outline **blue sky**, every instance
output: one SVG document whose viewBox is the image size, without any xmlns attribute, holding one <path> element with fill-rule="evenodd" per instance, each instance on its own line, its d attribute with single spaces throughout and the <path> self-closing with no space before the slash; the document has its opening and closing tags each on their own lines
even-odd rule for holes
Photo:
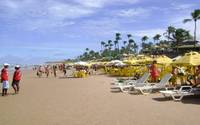
<svg viewBox="0 0 200 125">
<path fill-rule="evenodd" d="M 172 25 L 176 27 L 181 27 L 185 28 L 193 33 L 193 23 L 183 24 L 182 20 L 186 18 L 190 18 L 190 13 L 195 9 L 200 9 L 200 0 L 0 0 L 0 41 L 1 45 L 0 54 L 0 63 L 6 62 L 15 63 L 39 63 L 51 60 L 58 60 L 76 57 L 84 51 L 86 47 L 98 50 L 100 49 L 100 41 L 106 41 L 110 39 L 114 39 L 114 34 L 118 32 L 122 33 L 125 40 L 127 33 L 131 33 L 136 42 L 137 41 L 139 45 L 141 37 L 145 35 L 151 37 L 158 33 L 163 34 L 168 26 Z M 200 25 L 199 20 L 198 25 L 198 39 L 200 39 Z"/>
</svg>

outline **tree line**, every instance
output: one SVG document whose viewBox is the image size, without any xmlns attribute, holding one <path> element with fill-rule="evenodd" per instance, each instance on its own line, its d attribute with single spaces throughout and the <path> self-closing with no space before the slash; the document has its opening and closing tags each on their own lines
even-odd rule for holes
<svg viewBox="0 0 200 125">
<path fill-rule="evenodd" d="M 194 46 L 196 46 L 196 38 L 197 26 L 197 22 L 200 18 L 200 9 L 196 9 L 198 10 L 194 10 L 191 14 L 191 18 L 189 19 L 185 19 L 184 18 L 183 23 L 188 23 L 186 22 L 194 21 L 194 35 L 192 36 L 188 30 L 181 28 L 177 28 L 173 26 L 168 26 L 164 34 L 155 34 L 155 36 L 151 38 L 148 36 L 144 35 L 141 39 L 141 45 L 140 45 L 133 39 L 133 35 L 132 34 L 128 34 L 127 33 L 126 38 L 122 38 L 122 37 L 121 33 L 116 33 L 114 38 L 113 40 L 111 39 L 106 41 L 102 41 L 100 42 L 101 50 L 99 51 L 95 51 L 91 49 L 87 48 L 86 48 L 84 53 L 78 57 L 78 60 L 86 61 L 88 60 L 101 59 L 103 58 L 109 60 L 116 59 L 120 59 L 122 55 L 126 54 L 128 55 L 133 54 L 135 55 L 139 53 L 143 53 L 144 51 L 153 52 L 157 51 L 159 47 L 160 50 L 161 49 L 168 48 L 166 49 L 172 48 L 176 48 L 177 52 L 178 50 L 178 46 L 182 44 L 185 40 L 188 40 L 193 41 Z M 139 46 L 141 46 L 140 52 L 139 50 Z"/>
</svg>

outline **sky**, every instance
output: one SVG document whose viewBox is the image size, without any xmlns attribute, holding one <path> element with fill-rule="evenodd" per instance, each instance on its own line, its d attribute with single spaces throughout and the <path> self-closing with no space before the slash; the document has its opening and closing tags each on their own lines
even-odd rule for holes
<svg viewBox="0 0 200 125">
<path fill-rule="evenodd" d="M 185 24 L 182 23 L 183 19 L 190 18 L 191 12 L 195 9 L 200 9 L 200 0 L 0 0 L 0 63 L 6 62 L 10 63 L 25 64 L 32 64 L 46 62 L 46 61 L 61 60 L 76 57 L 85 51 L 85 48 L 90 48 L 94 50 L 100 50 L 100 41 L 114 40 L 115 34 L 117 32 L 121 33 L 124 40 L 126 40 L 126 34 L 132 34 L 135 41 L 139 44 L 141 43 L 141 37 L 145 35 L 152 37 L 156 34 L 163 34 L 170 25 L 180 28 L 184 28 L 188 30 L 193 34 L 194 24 L 193 22 Z M 200 22 L 199 20 L 197 29 L 198 33 L 197 37 L 200 41 Z"/>
</svg>

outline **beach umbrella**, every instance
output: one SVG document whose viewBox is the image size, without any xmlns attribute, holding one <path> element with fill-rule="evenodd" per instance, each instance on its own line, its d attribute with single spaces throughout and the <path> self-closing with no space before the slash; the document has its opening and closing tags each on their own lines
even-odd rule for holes
<svg viewBox="0 0 200 125">
<path fill-rule="evenodd" d="M 81 61 L 79 62 L 77 62 L 73 65 L 85 66 L 89 66 L 89 63 Z"/>
<path fill-rule="evenodd" d="M 173 57 L 172 61 L 175 61 L 181 58 L 183 56 L 178 56 L 174 58 Z"/>
<path fill-rule="evenodd" d="M 126 64 L 122 62 L 118 63 L 116 63 L 113 65 L 120 67 L 126 66 Z"/>
<path fill-rule="evenodd" d="M 171 64 L 172 63 L 172 59 L 164 55 L 165 56 L 160 56 L 154 59 L 156 61 L 157 61 L 158 64 Z"/>
<path fill-rule="evenodd" d="M 197 52 L 189 52 L 191 53 L 187 53 L 183 56 L 172 63 L 172 64 L 176 64 L 188 66 L 196 66 L 200 65 L 200 54 Z"/>
<path fill-rule="evenodd" d="M 138 61 L 134 59 L 130 59 L 128 60 L 124 60 L 123 63 L 130 65 L 138 63 L 136 62 Z"/>
<path fill-rule="evenodd" d="M 115 64 L 116 63 L 122 63 L 122 61 L 118 60 L 113 60 L 109 63 Z"/>
<path fill-rule="evenodd" d="M 139 56 L 137 61 L 136 62 L 140 64 L 141 63 L 149 63 L 153 62 L 153 59 L 151 57 L 145 56 Z"/>
</svg>

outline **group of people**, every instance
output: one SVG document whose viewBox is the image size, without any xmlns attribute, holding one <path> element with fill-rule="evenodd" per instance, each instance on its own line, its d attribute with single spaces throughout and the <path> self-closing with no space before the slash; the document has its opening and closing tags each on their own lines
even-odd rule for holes
<svg viewBox="0 0 200 125">
<path fill-rule="evenodd" d="M 8 68 L 9 70 L 9 64 L 7 63 L 5 63 L 3 69 L 1 71 L 1 75 L 2 91 L 2 96 L 6 96 L 8 92 L 9 87 L 10 89 L 9 78 L 9 73 Z M 20 67 L 21 66 L 17 65 L 16 64 L 14 73 L 13 75 L 12 86 L 15 92 L 15 94 L 18 94 L 19 92 L 20 87 L 19 85 L 22 75 L 22 71 L 21 73 Z"/>
<path fill-rule="evenodd" d="M 64 73 L 64 77 L 66 75 L 67 71 L 66 72 L 67 68 L 65 65 L 66 64 L 61 64 L 59 65 L 54 65 L 50 66 L 52 65 L 38 66 L 33 68 L 33 70 L 37 70 L 37 75 L 38 77 L 42 77 L 43 74 L 45 74 L 47 78 L 48 78 L 50 74 L 53 74 L 54 77 L 57 77 L 57 71 L 59 70 Z"/>
<path fill-rule="evenodd" d="M 187 67 L 187 68 L 175 66 L 172 66 L 172 72 L 171 70 L 172 78 L 171 77 L 170 82 L 172 86 L 176 86 L 177 84 L 178 78 L 180 79 L 180 83 L 183 84 L 189 84 L 195 86 L 199 84 L 200 84 L 200 66 L 196 66 L 198 67 L 192 71 L 192 67 Z M 158 82 L 160 75 L 161 72 L 157 66 L 157 62 L 155 61 L 154 60 L 151 66 L 150 65 L 151 81 L 154 82 Z"/>
</svg>

